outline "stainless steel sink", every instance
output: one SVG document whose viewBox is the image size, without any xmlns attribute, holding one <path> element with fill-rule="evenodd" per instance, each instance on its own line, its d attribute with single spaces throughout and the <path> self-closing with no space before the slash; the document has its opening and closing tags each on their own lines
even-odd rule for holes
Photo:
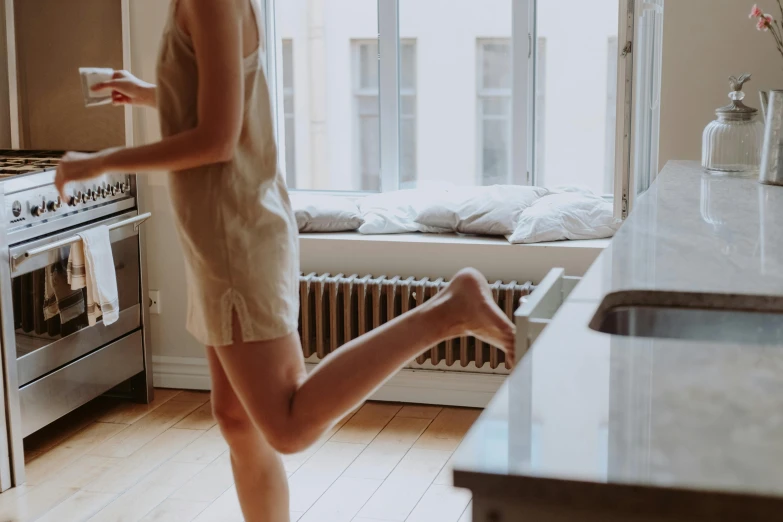
<svg viewBox="0 0 783 522">
<path fill-rule="evenodd" d="M 607 296 L 589 325 L 597 331 L 609 334 L 633 337 L 675 339 L 728 343 L 745 343 L 769 345 L 783 344 L 783 303 L 780 298 L 761 296 L 728 296 L 720 294 L 685 294 L 662 292 L 623 292 Z"/>
</svg>

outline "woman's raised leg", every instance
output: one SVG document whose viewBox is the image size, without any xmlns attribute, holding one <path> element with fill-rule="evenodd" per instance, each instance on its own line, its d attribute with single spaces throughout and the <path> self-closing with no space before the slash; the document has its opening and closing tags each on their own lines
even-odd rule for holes
<svg viewBox="0 0 783 522">
<path fill-rule="evenodd" d="M 359 404 L 409 361 L 426 349 L 442 341 L 469 333 L 504 349 L 513 360 L 514 326 L 494 302 L 487 281 L 475 270 L 464 270 L 442 291 L 423 305 L 345 345 L 318 365 L 310 375 L 306 374 L 298 336 L 294 334 L 273 341 L 235 344 L 231 346 L 215 348 L 219 360 L 247 413 L 274 449 L 283 453 L 291 453 L 303 450 L 314 442 L 340 418 Z"/>
<path fill-rule="evenodd" d="M 287 478 L 280 456 L 270 445 L 252 422 L 233 390 L 213 348 L 206 348 L 212 382 L 211 401 L 214 415 L 230 448 L 231 463 L 237 492 L 246 522 L 289 522 L 289 499 Z"/>
</svg>

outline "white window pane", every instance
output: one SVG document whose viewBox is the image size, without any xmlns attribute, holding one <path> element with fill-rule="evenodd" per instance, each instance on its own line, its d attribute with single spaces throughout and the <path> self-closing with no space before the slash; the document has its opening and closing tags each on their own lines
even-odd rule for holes
<svg viewBox="0 0 783 522">
<path fill-rule="evenodd" d="M 377 90 L 379 85 L 378 52 L 378 46 L 377 42 L 370 42 L 357 44 L 359 55 L 359 88 L 364 89 Z"/>
<path fill-rule="evenodd" d="M 416 112 L 416 97 L 411 95 L 404 95 L 400 97 L 400 113 L 403 118 L 408 117 L 415 118 Z"/>
<path fill-rule="evenodd" d="M 287 186 L 292 189 L 297 188 L 296 171 L 296 149 L 294 83 L 294 63 L 293 44 L 290 39 L 283 39 L 282 44 L 283 98 L 284 124 L 285 170 Z"/>
<path fill-rule="evenodd" d="M 485 89 L 511 89 L 511 41 L 507 42 L 484 42 L 481 47 L 482 75 L 482 82 L 481 87 Z"/>
<path fill-rule="evenodd" d="M 379 171 L 377 99 L 378 81 L 378 13 L 376 0 L 284 0 L 275 3 L 275 29 L 279 39 L 276 46 L 278 65 L 290 61 L 284 56 L 290 53 L 293 64 L 289 74 L 284 67 L 279 70 L 283 91 L 277 96 L 278 112 L 288 115 L 291 104 L 296 108 L 292 115 L 296 133 L 282 130 L 278 139 L 289 141 L 295 137 L 296 189 L 360 191 L 368 176 L 377 176 Z M 292 154 L 287 142 L 285 152 L 287 165 Z M 290 88 L 296 91 L 292 101 L 286 95 Z"/>
<path fill-rule="evenodd" d="M 582 185 L 597 193 L 605 193 L 608 140 L 613 140 L 615 135 L 606 131 L 612 124 L 613 113 L 607 109 L 608 101 L 612 96 L 608 79 L 616 64 L 617 54 L 609 51 L 610 38 L 617 38 L 619 6 L 619 0 L 537 0 L 537 36 L 546 39 L 545 62 L 546 82 L 543 86 L 546 105 L 543 129 L 545 143 L 542 160 L 546 167 L 545 183 L 549 186 L 564 185 Z"/>
<path fill-rule="evenodd" d="M 485 98 L 483 101 L 483 112 L 484 116 L 497 116 L 510 117 L 511 113 L 511 101 L 510 97 L 500 97 L 496 98 Z"/>
<path fill-rule="evenodd" d="M 380 189 L 380 147 L 379 118 L 376 116 L 368 116 L 359 118 L 360 148 L 361 180 L 360 190 L 376 191 Z"/>
<path fill-rule="evenodd" d="M 416 120 L 413 118 L 402 118 L 400 122 L 401 145 L 400 164 L 400 180 L 401 188 L 414 188 L 417 180 L 416 175 Z"/>
<path fill-rule="evenodd" d="M 479 123 L 479 183 L 485 185 L 512 183 L 510 144 L 512 140 L 512 105 L 511 76 L 512 72 L 511 49 L 511 38 L 504 39 L 477 39 L 477 52 L 478 62 L 477 67 Z"/>
<path fill-rule="evenodd" d="M 508 183 L 508 174 L 510 166 L 510 161 L 509 138 L 510 134 L 509 129 L 510 125 L 507 121 L 499 120 L 485 120 L 483 125 L 482 156 L 483 163 L 482 180 L 482 184 L 487 185 L 500 184 L 504 184 Z"/>
<path fill-rule="evenodd" d="M 282 43 L 283 79 L 283 87 L 286 89 L 292 89 L 294 84 L 293 79 L 293 44 L 291 39 L 284 39 Z"/>
<path fill-rule="evenodd" d="M 511 105 L 511 40 L 512 0 L 399 0 L 401 112 L 400 131 L 400 179 L 402 184 L 414 167 L 416 183 L 449 182 L 459 185 L 475 185 L 484 183 L 482 98 L 485 93 L 478 93 L 483 82 L 483 66 L 479 62 L 479 41 L 493 45 L 493 89 L 504 91 L 492 94 L 505 99 L 500 104 Z M 415 90 L 415 121 L 406 122 L 405 116 L 410 114 L 405 89 Z M 505 157 L 497 167 L 509 175 L 510 164 Z M 409 60 L 407 42 L 416 46 L 409 51 L 414 57 Z M 502 137 L 506 144 L 510 136 L 510 131 Z"/>
<path fill-rule="evenodd" d="M 415 43 L 403 41 L 400 46 L 400 83 L 402 91 L 409 90 L 415 90 L 416 86 L 416 48 Z"/>
<path fill-rule="evenodd" d="M 285 149 L 286 167 L 286 180 L 288 188 L 296 188 L 296 160 L 295 137 L 295 118 L 286 116 L 285 119 L 285 139 L 286 145 Z"/>
</svg>

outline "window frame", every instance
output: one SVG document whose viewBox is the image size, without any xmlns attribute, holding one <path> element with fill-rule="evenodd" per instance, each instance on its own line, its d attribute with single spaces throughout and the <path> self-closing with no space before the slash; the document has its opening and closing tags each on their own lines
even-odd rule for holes
<svg viewBox="0 0 783 522">
<path fill-rule="evenodd" d="M 535 71 L 537 55 L 533 45 L 538 39 L 536 27 L 537 0 L 512 0 L 512 63 L 519 64 L 518 56 L 527 57 L 527 66 L 512 68 L 512 177 L 518 183 L 536 185 L 534 168 L 536 149 L 534 140 L 535 114 Z M 614 181 L 614 199 L 616 215 L 625 219 L 631 207 L 637 184 L 632 178 L 634 114 L 634 39 L 637 22 L 636 11 L 649 3 L 659 4 L 662 10 L 665 0 L 619 0 L 618 50 L 616 148 L 615 168 Z M 399 190 L 400 146 L 400 71 L 399 0 L 378 0 L 379 92 L 381 175 L 381 191 Z M 284 141 L 280 134 L 284 116 L 278 108 L 282 93 L 282 79 L 276 57 L 277 43 L 275 24 L 275 0 L 259 0 L 265 15 L 264 23 L 267 58 L 267 73 L 273 104 L 274 131 L 278 141 L 280 161 L 285 162 Z M 357 195 L 362 191 L 327 191 L 333 193 Z M 645 173 L 651 183 L 655 172 Z"/>
</svg>

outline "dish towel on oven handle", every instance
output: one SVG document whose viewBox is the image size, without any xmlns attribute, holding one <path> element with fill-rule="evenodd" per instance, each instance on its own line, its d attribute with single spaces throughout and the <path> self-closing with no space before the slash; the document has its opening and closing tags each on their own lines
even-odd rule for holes
<svg viewBox="0 0 783 522">
<path fill-rule="evenodd" d="M 45 272 L 45 286 L 44 317 L 48 321 L 59 314 L 61 324 L 65 324 L 85 313 L 85 304 L 82 290 L 73 290 L 68 282 L 66 266 L 61 260 L 46 267 Z"/>
<path fill-rule="evenodd" d="M 104 325 L 109 325 L 117 321 L 119 317 L 118 291 L 116 281 L 116 275 L 108 228 L 102 224 L 78 234 L 83 241 L 72 244 L 70 252 L 67 271 L 68 279 L 72 289 L 86 288 L 88 322 L 90 326 L 94 325 L 102 315 Z"/>
</svg>

